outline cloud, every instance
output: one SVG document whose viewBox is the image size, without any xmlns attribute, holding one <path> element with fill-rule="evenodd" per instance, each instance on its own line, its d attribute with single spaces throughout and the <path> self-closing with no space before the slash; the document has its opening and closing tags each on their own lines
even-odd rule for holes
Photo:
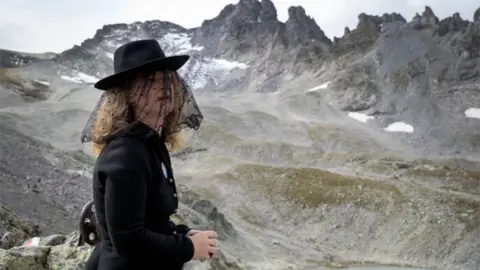
<svg viewBox="0 0 480 270">
<path fill-rule="evenodd" d="M 226 4 L 239 2 L 235 0 L 210 0 L 206 1 L 188 0 L 161 1 L 157 0 L 88 0 L 76 1 L 54 0 L 0 0 L 0 48 L 32 52 L 51 51 L 60 52 L 93 36 L 96 30 L 106 24 L 117 23 L 128 23 L 155 19 L 174 22 L 188 28 L 199 26 L 203 20 L 215 17 Z M 341 36 L 345 26 L 355 29 L 358 14 L 363 13 L 379 15 L 388 12 L 399 12 L 408 20 L 412 18 L 416 12 L 422 13 L 424 5 L 430 5 L 439 18 L 449 16 L 455 12 L 460 12 L 461 16 L 471 20 L 475 9 L 479 7 L 478 0 L 463 0 L 459 1 L 445 0 L 364 0 L 360 1 L 348 0 L 273 0 L 277 8 L 280 20 L 286 21 L 288 7 L 301 5 L 305 8 L 308 14 L 312 16 L 329 37 Z"/>
</svg>

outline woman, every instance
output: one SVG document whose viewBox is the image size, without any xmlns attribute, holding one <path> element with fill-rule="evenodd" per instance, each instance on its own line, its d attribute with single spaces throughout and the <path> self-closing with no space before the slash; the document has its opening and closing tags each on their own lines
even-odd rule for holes
<svg viewBox="0 0 480 270">
<path fill-rule="evenodd" d="M 93 194 L 96 216 L 102 237 L 101 243 L 96 246 L 87 263 L 87 269 L 107 270 L 182 269 L 185 262 L 195 259 L 202 260 L 210 259 L 216 252 L 216 233 L 212 231 L 200 231 L 190 230 L 186 225 L 176 225 L 170 220 L 170 216 L 175 213 L 178 206 L 176 188 L 170 161 L 169 152 L 177 149 L 181 145 L 180 130 L 187 127 L 198 129 L 203 117 L 188 86 L 176 71 L 188 61 L 189 57 L 185 55 L 166 57 L 156 40 L 141 40 L 125 44 L 116 50 L 114 56 L 114 74 L 99 81 L 95 85 L 96 89 L 105 90 L 82 134 L 82 142 L 92 142 L 98 156 L 93 173 Z"/>
</svg>

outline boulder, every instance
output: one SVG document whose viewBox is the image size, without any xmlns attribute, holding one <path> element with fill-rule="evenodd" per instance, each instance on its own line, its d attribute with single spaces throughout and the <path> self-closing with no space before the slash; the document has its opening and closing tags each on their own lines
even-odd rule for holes
<svg viewBox="0 0 480 270">
<path fill-rule="evenodd" d="M 80 234 L 78 230 L 67 235 L 55 234 L 39 237 L 41 233 L 39 226 L 30 221 L 21 219 L 6 207 L 0 207 L 0 235 L 4 235 L 0 241 L 0 270 L 76 270 L 84 269 L 85 263 L 93 249 L 91 245 L 78 246 Z M 227 239 L 231 239 L 238 236 L 233 226 L 217 208 L 210 201 L 180 185 L 179 189 L 182 195 L 182 204 L 179 213 L 172 217 L 173 222 L 187 224 L 193 228 L 204 229 L 214 229 L 218 231 L 220 242 Z M 185 269 L 189 270 L 212 269 L 220 270 L 224 269 L 233 270 L 242 268 L 236 258 L 226 252 L 219 251 L 212 261 L 205 262 L 193 261 L 187 264 Z"/>
<path fill-rule="evenodd" d="M 3 206 L 0 206 L 0 248 L 7 249 L 20 244 L 28 238 L 38 235 L 40 232 L 39 226 L 30 221 L 21 219 L 14 214 L 11 210 Z"/>
<path fill-rule="evenodd" d="M 18 270 L 63 270 L 67 269 L 72 270 L 84 270 L 85 263 L 93 249 L 91 246 L 76 246 L 79 236 L 79 232 L 74 232 L 69 235 L 53 235 L 37 238 L 35 245 L 29 244 L 34 241 L 27 241 L 26 244 L 8 249 L 0 249 L 0 270 L 7 270 L 11 269 Z M 231 270 L 242 269 L 232 257 L 220 251 L 212 261 L 204 262 L 191 262 L 186 265 L 185 269 L 189 270 L 202 269 Z"/>
</svg>

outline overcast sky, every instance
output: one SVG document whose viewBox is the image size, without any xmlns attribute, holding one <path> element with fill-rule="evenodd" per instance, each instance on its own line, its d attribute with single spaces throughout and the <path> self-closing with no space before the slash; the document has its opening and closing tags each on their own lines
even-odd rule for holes
<svg viewBox="0 0 480 270">
<path fill-rule="evenodd" d="M 236 0 L 0 0 L 0 48 L 29 52 L 43 52 L 47 51 L 60 52 L 73 46 L 94 35 L 96 30 L 106 24 L 117 23 L 128 23 L 155 19 L 169 21 L 179 24 L 185 27 L 195 27 L 200 25 L 204 19 L 215 17 L 226 4 L 239 2 Z M 342 36 L 345 25 L 353 29 L 356 25 L 358 14 L 362 12 L 379 15 L 386 12 L 399 12 L 409 21 L 418 12 L 422 12 L 425 5 L 429 5 L 439 18 L 443 18 L 457 12 L 464 18 L 472 20 L 474 11 L 480 6 L 479 0 L 272 0 L 276 6 L 281 22 L 286 20 L 288 7 L 300 5 L 304 7 L 309 15 L 312 16 L 329 37 Z"/>
</svg>

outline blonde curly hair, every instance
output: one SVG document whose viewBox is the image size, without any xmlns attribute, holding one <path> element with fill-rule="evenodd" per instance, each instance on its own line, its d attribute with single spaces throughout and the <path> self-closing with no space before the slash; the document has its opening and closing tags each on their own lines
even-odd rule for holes
<svg viewBox="0 0 480 270">
<path fill-rule="evenodd" d="M 93 150 L 95 154 L 99 155 L 105 144 L 103 138 L 107 137 L 115 131 L 126 127 L 126 126 L 134 121 L 131 116 L 132 107 L 129 103 L 129 96 L 132 90 L 129 86 L 125 87 L 121 87 L 109 90 L 105 93 L 105 97 L 103 102 L 98 109 L 93 128 L 92 137 Z M 177 132 L 172 134 L 167 134 L 165 143 L 169 151 L 174 152 L 179 151 L 183 146 L 183 139 L 182 132 Z M 180 86 L 177 76 L 172 76 L 172 88 L 175 92 Z M 164 127 L 166 130 L 170 130 L 169 125 L 174 125 L 173 121 L 170 121 L 169 115 L 167 115 L 164 123 Z M 146 76 L 136 77 L 135 81 L 148 79 Z M 172 101 L 172 104 L 179 104 L 177 103 Z M 172 94 L 172 98 L 176 97 Z"/>
</svg>

